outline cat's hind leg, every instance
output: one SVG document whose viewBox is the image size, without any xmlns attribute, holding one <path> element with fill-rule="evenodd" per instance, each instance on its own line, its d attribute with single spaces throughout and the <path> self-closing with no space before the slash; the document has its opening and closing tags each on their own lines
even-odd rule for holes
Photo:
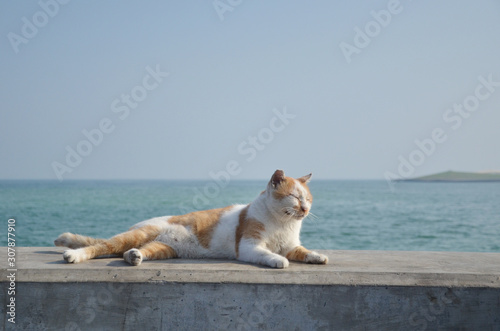
<svg viewBox="0 0 500 331">
<path fill-rule="evenodd" d="M 104 239 L 93 238 L 76 234 L 71 233 L 67 232 L 60 235 L 54 242 L 55 246 L 59 246 L 66 247 L 74 249 L 88 246 L 95 245 L 101 243 L 105 241 Z"/>
<path fill-rule="evenodd" d="M 75 249 L 66 250 L 63 254 L 63 258 L 69 263 L 77 263 L 105 255 L 121 254 L 135 247 L 140 247 L 147 243 L 156 239 L 160 232 L 159 226 L 149 225 L 140 228 L 122 233 L 107 240 L 103 240 L 93 245 Z"/>
<path fill-rule="evenodd" d="M 177 254 L 173 248 L 166 244 L 157 241 L 153 241 L 146 244 L 138 249 L 137 248 L 133 248 L 127 251 L 122 255 L 125 261 L 132 265 L 137 266 L 141 264 L 143 260 L 158 260 L 163 259 L 176 258 Z"/>
</svg>

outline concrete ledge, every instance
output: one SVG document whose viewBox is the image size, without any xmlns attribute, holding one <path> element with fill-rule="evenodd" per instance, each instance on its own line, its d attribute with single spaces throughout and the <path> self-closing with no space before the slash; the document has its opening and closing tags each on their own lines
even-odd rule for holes
<svg viewBox="0 0 500 331">
<path fill-rule="evenodd" d="M 228 260 L 184 260 L 178 259 L 154 261 L 147 261 L 138 267 L 132 267 L 120 258 L 95 259 L 79 264 L 67 264 L 62 258 L 63 248 L 42 247 L 36 248 L 18 247 L 16 256 L 18 272 L 17 282 L 162 282 L 231 283 L 262 284 L 342 285 L 414 286 L 475 287 L 487 287 L 500 288 L 500 254 L 496 253 L 417 252 L 380 251 L 319 251 L 328 256 L 330 263 L 326 265 L 314 265 L 292 262 L 289 268 L 280 270 Z M 1 263 L 7 263 L 6 247 L 0 253 Z M 5 279 L 4 273 L 0 278 Z"/>
<path fill-rule="evenodd" d="M 75 265 L 66 263 L 61 259 L 64 249 L 52 247 L 29 248 L 20 246 L 16 250 L 16 328 L 76 330 L 97 329 L 131 329 L 138 328 L 151 330 L 172 329 L 358 329 L 416 329 L 454 328 L 500 330 L 500 253 L 345 251 L 321 251 L 329 257 L 330 265 L 314 265 L 291 263 L 289 269 L 277 270 L 233 261 L 217 260 L 187 260 L 147 261 L 138 267 L 132 267 L 119 258 L 98 259 Z M 2 289 L 1 298 L 5 308 L 9 301 L 7 275 L 7 248 L 1 247 L 0 252 Z M 14 329 L 3 313 L 0 322 L 4 329 Z"/>
</svg>

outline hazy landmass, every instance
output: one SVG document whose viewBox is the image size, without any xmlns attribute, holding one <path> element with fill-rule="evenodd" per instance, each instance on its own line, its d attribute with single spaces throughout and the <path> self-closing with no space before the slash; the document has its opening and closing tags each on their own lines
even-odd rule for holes
<svg viewBox="0 0 500 331">
<path fill-rule="evenodd" d="M 410 181 L 433 182 L 487 182 L 500 181 L 500 171 L 476 172 L 465 172 L 448 171 L 439 173 L 420 177 L 408 179 L 404 179 L 401 181 Z"/>
</svg>

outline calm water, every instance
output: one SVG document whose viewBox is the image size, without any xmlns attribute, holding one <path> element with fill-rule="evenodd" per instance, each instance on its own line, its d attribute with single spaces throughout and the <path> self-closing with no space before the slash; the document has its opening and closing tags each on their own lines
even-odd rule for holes
<svg viewBox="0 0 500 331">
<path fill-rule="evenodd" d="M 500 252 L 500 183 L 399 183 L 392 192 L 384 181 L 313 181 L 310 185 L 314 198 L 312 212 L 316 217 L 309 216 L 304 222 L 301 238 L 304 245 L 311 248 L 322 249 L 405 250 Z M 0 181 L 0 210 L 3 218 L 0 245 L 6 246 L 7 219 L 11 217 L 16 219 L 16 246 L 51 246 L 54 240 L 60 233 L 68 231 L 92 236 L 107 237 L 126 230 L 136 222 L 156 216 L 178 214 L 193 210 L 220 207 L 236 203 L 248 203 L 266 187 L 266 181 L 233 181 L 227 188 L 216 190 L 215 183 L 194 181 L 65 181 L 61 183 L 48 181 Z"/>
</svg>

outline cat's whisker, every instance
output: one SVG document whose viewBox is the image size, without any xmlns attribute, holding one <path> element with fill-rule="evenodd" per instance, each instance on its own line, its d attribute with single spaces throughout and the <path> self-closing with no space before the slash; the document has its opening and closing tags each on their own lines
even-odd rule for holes
<svg viewBox="0 0 500 331">
<path fill-rule="evenodd" d="M 312 216 L 310 217 L 314 219 L 313 220 L 319 219 L 320 218 L 316 215 L 310 212 L 309 212 L 308 216 Z"/>
<path fill-rule="evenodd" d="M 291 211 L 289 207 L 285 207 L 284 209 L 283 207 L 283 211 L 285 215 L 283 219 L 285 221 L 290 221 L 295 215 L 293 208 Z"/>
</svg>

